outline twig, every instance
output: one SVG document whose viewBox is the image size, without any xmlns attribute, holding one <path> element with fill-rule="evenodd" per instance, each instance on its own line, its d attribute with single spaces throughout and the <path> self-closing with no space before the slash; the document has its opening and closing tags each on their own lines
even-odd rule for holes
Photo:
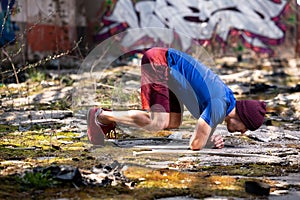
<svg viewBox="0 0 300 200">
<path fill-rule="evenodd" d="M 19 80 L 17 74 L 14 64 L 11 58 L 7 52 L 6 52 L 4 48 L 2 48 L 2 50 L 3 54 L 7 57 L 10 62 L 12 66 L 13 70 L 16 80 L 17 84 L 19 84 Z"/>
<path fill-rule="evenodd" d="M 113 86 L 101 83 L 97 83 L 97 86 L 105 87 L 113 89 L 115 89 L 115 87 Z"/>
<path fill-rule="evenodd" d="M 76 43 L 74 47 L 73 48 L 59 54 L 51 56 L 52 55 L 47 56 L 46 58 L 42 59 L 35 63 L 27 65 L 23 67 L 18 69 L 16 72 L 16 74 L 17 74 L 28 69 L 30 69 L 38 66 L 47 62 L 51 60 L 54 60 L 69 54 L 73 52 L 74 51 L 78 48 L 78 44 L 80 43 L 82 38 L 79 38 L 81 39 L 77 42 Z M 14 75 L 9 75 L 5 78 L 8 78 Z M 11 71 L 4 71 L 6 72 L 2 72 L 4 73 L 8 73 Z"/>
<path fill-rule="evenodd" d="M 77 50 L 79 54 L 81 59 L 84 59 L 84 57 L 82 53 L 81 52 L 80 48 L 77 48 Z M 76 44 L 74 40 L 75 46 Z M 80 41 L 82 38 L 81 36 Z"/>
<path fill-rule="evenodd" d="M 16 56 L 21 52 L 23 47 L 25 47 L 25 44 L 22 44 L 20 48 L 19 48 L 17 52 L 10 56 L 12 58 Z M 8 58 L 5 58 L 1 60 L 2 63 L 8 60 Z M 2 48 L 4 48 L 3 46 Z"/>
</svg>

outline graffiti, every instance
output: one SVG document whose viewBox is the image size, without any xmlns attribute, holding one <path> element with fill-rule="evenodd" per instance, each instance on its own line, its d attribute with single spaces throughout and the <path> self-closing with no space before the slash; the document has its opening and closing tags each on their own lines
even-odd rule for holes
<svg viewBox="0 0 300 200">
<path fill-rule="evenodd" d="M 185 38 L 185 40 L 181 39 L 181 43 L 183 50 L 189 48 L 193 42 L 209 43 L 215 35 L 218 40 L 225 44 L 230 35 L 237 34 L 240 36 L 241 40 L 245 46 L 256 51 L 271 52 L 271 45 L 277 45 L 283 42 L 285 34 L 285 28 L 280 22 L 280 16 L 283 12 L 288 4 L 288 0 L 253 0 L 249 1 L 229 0 L 166 0 L 139 1 L 135 4 L 130 0 L 118 0 L 114 6 L 113 10 L 107 14 L 102 18 L 103 27 L 97 34 L 96 40 L 102 40 L 107 38 L 112 35 L 130 28 L 141 28 L 151 27 L 166 28 L 174 30 L 175 34 L 167 36 L 158 32 L 141 31 L 137 34 L 133 35 L 127 35 L 122 39 L 125 46 L 133 46 L 140 41 L 147 38 L 155 40 L 159 40 L 167 44 L 171 44 L 176 35 L 182 39 L 183 35 L 191 37 L 190 41 Z"/>
<path fill-rule="evenodd" d="M 16 0 L 10 0 L 12 1 L 6 0 L 1 0 L 0 19 L 0 26 L 1 24 L 0 31 L 0 47 L 2 47 L 7 44 L 12 44 L 15 40 L 15 31 L 19 29 L 13 21 L 12 23 L 10 17 L 12 12 L 15 1 Z"/>
</svg>

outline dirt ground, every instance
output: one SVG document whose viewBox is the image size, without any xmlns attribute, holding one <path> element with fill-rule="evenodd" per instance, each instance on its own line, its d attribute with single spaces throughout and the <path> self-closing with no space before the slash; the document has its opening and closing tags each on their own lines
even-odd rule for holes
<svg viewBox="0 0 300 200">
<path fill-rule="evenodd" d="M 255 66 L 255 70 L 246 68 L 241 62 L 237 71 L 236 63 L 224 65 L 225 61 L 221 59 L 215 69 L 221 77 L 235 92 L 237 98 L 264 99 L 268 106 L 266 121 L 261 129 L 241 135 L 228 133 L 223 123 L 214 132 L 225 137 L 225 148 L 220 150 L 207 147 L 202 151 L 188 151 L 188 142 L 193 132 L 196 120 L 185 110 L 182 128 L 151 133 L 140 129 L 117 125 L 118 139 L 107 139 L 103 147 L 96 147 L 90 144 L 86 135 L 86 112 L 89 107 L 95 106 L 111 108 L 115 110 L 140 109 L 139 88 L 139 67 L 129 65 L 113 67 L 102 72 L 101 78 L 93 80 L 85 79 L 86 74 L 78 74 L 74 70 L 48 71 L 36 70 L 27 81 L 20 84 L 7 84 L 1 86 L 0 159 L 0 199 L 169 199 L 230 199 L 300 199 L 299 165 L 300 129 L 299 68 L 284 67 L 275 73 L 270 64 Z M 37 167 L 49 169 L 48 166 L 70 166 L 67 179 L 59 178 L 48 172 L 36 171 Z M 247 191 L 246 182 L 266 183 L 271 193 L 266 196 Z M 75 179 L 74 168 L 79 170 L 75 172 L 88 182 Z M 95 172 L 95 166 L 101 166 L 101 173 Z M 91 89 L 91 81 L 97 90 Z M 112 168 L 107 172 L 103 169 Z"/>
</svg>

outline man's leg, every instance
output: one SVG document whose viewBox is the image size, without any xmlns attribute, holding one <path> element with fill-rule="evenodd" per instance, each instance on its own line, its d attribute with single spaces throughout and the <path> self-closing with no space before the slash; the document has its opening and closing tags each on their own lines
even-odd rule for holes
<svg viewBox="0 0 300 200">
<path fill-rule="evenodd" d="M 177 128 L 181 125 L 182 114 L 181 109 L 182 107 L 174 93 L 168 88 L 169 70 L 168 65 L 166 57 L 167 53 L 167 48 L 154 48 L 147 51 L 144 55 L 142 59 L 141 72 L 141 93 L 142 109 L 145 110 L 151 111 L 150 124 L 146 126 L 147 129 L 154 130 L 161 130 L 167 128 Z"/>
<path fill-rule="evenodd" d="M 154 131 L 161 130 L 167 128 L 177 128 L 181 123 L 182 114 L 181 111 L 181 107 L 176 96 L 169 90 L 168 86 L 169 70 L 166 58 L 167 49 L 161 48 L 156 48 L 146 51 L 142 59 L 141 72 L 141 93 L 142 109 L 149 112 L 135 110 L 119 112 L 114 111 L 114 112 L 102 110 L 97 117 L 97 121 L 99 121 L 102 126 L 106 124 L 119 123 L 134 126 L 141 127 L 147 130 Z"/>
<path fill-rule="evenodd" d="M 180 128 L 178 127 L 181 125 L 182 121 L 182 117 L 183 113 L 177 113 L 171 112 L 170 115 L 169 119 L 169 123 L 168 127 L 165 128 L 170 129 Z"/>
<path fill-rule="evenodd" d="M 137 110 L 121 111 L 105 111 L 103 110 L 99 116 L 98 114 L 98 121 L 103 124 L 109 124 L 113 122 L 115 122 L 126 125 L 144 128 L 145 129 L 149 131 L 157 131 L 162 130 L 168 128 L 177 128 L 181 125 L 182 114 L 180 113 L 152 112 L 150 114 L 149 112 Z"/>
</svg>

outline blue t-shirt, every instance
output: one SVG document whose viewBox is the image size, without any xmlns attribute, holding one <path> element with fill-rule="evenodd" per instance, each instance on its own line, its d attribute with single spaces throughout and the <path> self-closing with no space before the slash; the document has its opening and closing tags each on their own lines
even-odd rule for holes
<svg viewBox="0 0 300 200">
<path fill-rule="evenodd" d="M 203 64 L 191 56 L 183 52 L 170 48 L 167 53 L 167 60 L 170 70 L 170 74 L 168 82 L 171 90 L 175 93 L 177 97 L 187 108 L 196 119 L 201 118 L 209 124 L 211 128 L 215 128 L 218 124 L 222 123 L 224 119 L 232 110 L 235 106 L 236 102 L 233 93 L 216 74 Z"/>
</svg>

